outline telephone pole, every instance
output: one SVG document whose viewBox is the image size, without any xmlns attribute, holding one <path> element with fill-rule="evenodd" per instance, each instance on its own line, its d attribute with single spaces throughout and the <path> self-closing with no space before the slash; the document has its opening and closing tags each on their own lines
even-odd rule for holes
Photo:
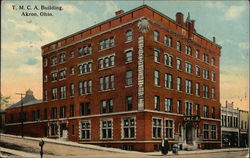
<svg viewBox="0 0 250 158">
<path fill-rule="evenodd" d="M 16 93 L 16 95 L 20 95 L 21 97 L 21 114 L 20 118 L 21 120 L 21 136 L 24 137 L 23 130 L 23 124 L 24 120 L 23 116 L 24 118 L 23 107 L 23 95 L 26 95 L 23 93 Z"/>
</svg>

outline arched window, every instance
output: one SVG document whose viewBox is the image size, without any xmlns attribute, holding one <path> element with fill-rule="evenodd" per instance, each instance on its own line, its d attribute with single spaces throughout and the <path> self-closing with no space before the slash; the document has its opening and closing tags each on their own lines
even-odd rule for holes
<svg viewBox="0 0 250 158">
<path fill-rule="evenodd" d="M 154 31 L 154 41 L 159 41 L 159 32 L 158 31 Z"/>
<path fill-rule="evenodd" d="M 214 56 L 211 60 L 211 65 L 215 66 L 215 59 Z"/>
</svg>

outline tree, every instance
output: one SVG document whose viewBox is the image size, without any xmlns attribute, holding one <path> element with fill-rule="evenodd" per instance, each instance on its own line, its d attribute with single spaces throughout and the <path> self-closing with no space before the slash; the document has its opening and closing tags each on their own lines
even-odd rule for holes
<svg viewBox="0 0 250 158">
<path fill-rule="evenodd" d="M 1 104 L 0 109 L 3 110 L 7 108 L 10 104 L 10 96 L 3 96 L 1 93 L 1 99 L 0 97 Z"/>
</svg>

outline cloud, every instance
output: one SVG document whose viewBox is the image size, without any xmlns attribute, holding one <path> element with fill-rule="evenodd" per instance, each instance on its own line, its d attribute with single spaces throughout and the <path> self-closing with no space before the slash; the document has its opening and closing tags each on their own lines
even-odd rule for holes
<svg viewBox="0 0 250 158">
<path fill-rule="evenodd" d="M 35 58 L 29 58 L 25 63 L 25 64 L 30 65 L 35 65 L 40 61 Z"/>
<path fill-rule="evenodd" d="M 238 18 L 241 14 L 241 13 L 247 9 L 245 6 L 232 6 L 230 7 L 229 7 L 225 13 L 225 18 L 228 20 L 233 20 Z"/>
<path fill-rule="evenodd" d="M 112 16 L 114 16 L 116 11 L 120 10 L 116 2 L 112 1 L 97 1 L 96 4 L 102 7 L 103 7 L 104 11 L 103 10 L 103 15 L 105 19 L 110 18 L 110 14 Z"/>
<path fill-rule="evenodd" d="M 244 49 L 249 49 L 250 47 L 249 48 L 249 43 L 247 42 L 242 42 L 238 44 L 239 48 Z"/>
<path fill-rule="evenodd" d="M 225 8 L 225 6 L 222 2 L 218 1 L 206 1 L 205 3 L 208 7 L 213 8 L 221 9 Z"/>
<path fill-rule="evenodd" d="M 73 5 L 69 4 L 63 4 L 61 5 L 63 9 L 63 11 L 70 13 L 80 13 L 81 12 L 78 8 Z"/>
</svg>

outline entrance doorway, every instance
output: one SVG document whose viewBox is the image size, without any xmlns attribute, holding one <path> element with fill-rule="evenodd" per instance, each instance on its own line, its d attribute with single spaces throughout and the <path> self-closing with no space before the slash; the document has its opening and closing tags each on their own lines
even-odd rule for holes
<svg viewBox="0 0 250 158">
<path fill-rule="evenodd" d="M 60 124 L 60 137 L 67 138 L 67 127 L 66 123 L 62 123 L 64 124 Z"/>
<path fill-rule="evenodd" d="M 191 123 L 187 123 L 186 126 L 186 143 L 192 145 L 193 145 L 193 127 Z"/>
</svg>

